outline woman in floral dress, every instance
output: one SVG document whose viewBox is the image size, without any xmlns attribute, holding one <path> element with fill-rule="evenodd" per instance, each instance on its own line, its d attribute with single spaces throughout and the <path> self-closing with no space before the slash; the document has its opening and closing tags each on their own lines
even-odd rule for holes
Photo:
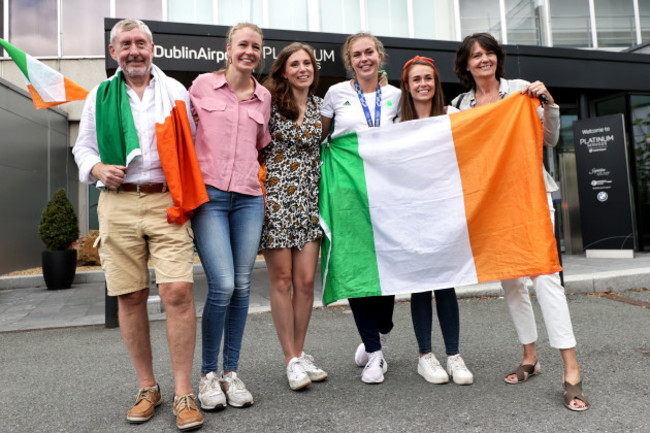
<svg viewBox="0 0 650 433">
<path fill-rule="evenodd" d="M 301 389 L 316 381 L 327 379 L 327 373 L 314 365 L 313 358 L 302 351 L 313 306 L 313 287 L 320 240 L 322 233 L 319 226 L 318 209 L 318 194 L 321 124 L 320 112 L 322 100 L 313 94 L 318 82 L 318 70 L 312 47 L 301 43 L 292 43 L 280 52 L 265 83 L 272 95 L 272 111 L 269 125 L 272 141 L 265 150 L 264 161 L 267 170 L 266 183 L 266 211 L 260 246 L 263 251 L 270 277 L 270 295 L 272 316 L 284 354 L 290 388 L 294 390 Z"/>
</svg>

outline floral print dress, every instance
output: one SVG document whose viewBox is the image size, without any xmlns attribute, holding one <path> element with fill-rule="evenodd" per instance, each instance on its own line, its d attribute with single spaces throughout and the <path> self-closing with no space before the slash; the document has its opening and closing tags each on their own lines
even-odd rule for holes
<svg viewBox="0 0 650 433">
<path fill-rule="evenodd" d="M 267 172 L 265 185 L 266 191 L 266 205 L 265 220 L 261 236 L 260 249 L 287 248 L 296 247 L 300 250 L 306 243 L 322 238 L 322 231 L 319 225 L 318 196 L 318 186 L 320 178 L 320 138 L 322 129 L 320 112 L 323 99 L 312 95 L 308 100 L 303 121 L 300 126 L 295 122 L 288 119 L 278 112 L 277 107 L 273 105 L 269 127 L 272 140 L 265 150 L 264 160 Z"/>
</svg>

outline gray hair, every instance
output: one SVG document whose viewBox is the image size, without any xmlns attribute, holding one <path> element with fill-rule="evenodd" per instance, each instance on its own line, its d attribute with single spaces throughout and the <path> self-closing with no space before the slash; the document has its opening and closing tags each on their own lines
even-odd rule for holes
<svg viewBox="0 0 650 433">
<path fill-rule="evenodd" d="M 140 29 L 146 33 L 150 41 L 153 42 L 153 38 L 152 33 L 148 26 L 140 20 L 136 19 L 125 19 L 116 23 L 112 28 L 110 32 L 110 44 L 113 45 L 116 37 L 118 33 L 123 31 L 127 32 L 136 28 Z"/>
</svg>

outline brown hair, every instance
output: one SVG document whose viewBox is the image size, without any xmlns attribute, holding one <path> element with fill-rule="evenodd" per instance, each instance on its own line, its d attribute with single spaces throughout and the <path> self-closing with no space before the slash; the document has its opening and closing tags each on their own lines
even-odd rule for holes
<svg viewBox="0 0 650 433">
<path fill-rule="evenodd" d="M 431 110 L 429 116 L 434 116 L 444 114 L 446 114 L 446 108 L 444 104 L 444 96 L 442 87 L 437 70 L 437 69 L 428 62 L 420 59 L 415 59 L 405 72 L 406 80 L 402 80 L 400 86 L 401 92 L 400 113 L 401 121 L 413 120 L 418 118 L 416 113 L 412 96 L 408 88 L 409 73 L 412 67 L 416 65 L 425 65 L 433 69 L 434 81 L 434 94 L 431 106 Z"/>
<path fill-rule="evenodd" d="M 230 28 L 227 34 L 226 39 L 226 49 L 232 44 L 232 40 L 235 33 L 241 29 L 248 28 L 254 31 L 259 34 L 263 43 L 263 33 L 260 27 L 255 24 L 248 22 L 240 22 Z M 261 71 L 264 65 L 263 50 L 260 54 L 260 59 L 258 64 L 257 69 Z M 228 57 L 226 63 L 224 70 L 227 70 L 231 61 Z"/>
<path fill-rule="evenodd" d="M 379 69 L 383 68 L 386 62 L 387 54 L 381 41 L 369 32 L 360 32 L 348 36 L 342 47 L 342 56 L 346 70 L 354 77 L 357 77 L 351 64 L 350 48 L 352 44 L 359 39 L 368 38 L 374 42 L 376 49 L 381 56 L 381 59 L 379 65 Z"/>
<path fill-rule="evenodd" d="M 504 62 L 506 53 L 495 38 L 488 33 L 475 33 L 464 38 L 457 50 L 456 54 L 454 71 L 463 86 L 467 88 L 475 88 L 476 85 L 473 77 L 467 69 L 468 59 L 475 42 L 478 42 L 483 49 L 494 52 L 497 57 L 497 64 L 495 76 L 497 80 L 504 76 Z"/>
<path fill-rule="evenodd" d="M 313 95 L 318 84 L 319 76 L 319 71 L 312 47 L 304 43 L 298 42 L 294 42 L 282 49 L 277 58 L 272 65 L 268 76 L 263 84 L 270 92 L 272 96 L 272 102 L 277 105 L 277 108 L 280 114 L 291 120 L 297 120 L 299 115 L 299 109 L 293 96 L 292 89 L 287 79 L 283 78 L 283 74 L 287 61 L 291 55 L 301 50 L 305 51 L 309 55 L 313 68 L 313 81 L 309 88 L 309 95 Z"/>
</svg>

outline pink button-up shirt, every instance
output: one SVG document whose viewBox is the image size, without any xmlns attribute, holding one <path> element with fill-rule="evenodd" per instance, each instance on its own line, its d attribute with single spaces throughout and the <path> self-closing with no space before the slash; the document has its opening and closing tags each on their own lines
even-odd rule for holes
<svg viewBox="0 0 650 433">
<path fill-rule="evenodd" d="M 259 167 L 258 152 L 270 143 L 271 139 L 268 126 L 270 115 L 271 94 L 255 80 L 255 92 L 249 100 L 238 101 L 236 95 L 227 83 L 224 73 L 204 73 L 196 78 L 189 90 L 193 111 L 199 118 L 195 144 L 198 160 L 205 183 L 221 190 L 256 196 L 262 195 L 262 191 L 258 178 Z"/>
</svg>

